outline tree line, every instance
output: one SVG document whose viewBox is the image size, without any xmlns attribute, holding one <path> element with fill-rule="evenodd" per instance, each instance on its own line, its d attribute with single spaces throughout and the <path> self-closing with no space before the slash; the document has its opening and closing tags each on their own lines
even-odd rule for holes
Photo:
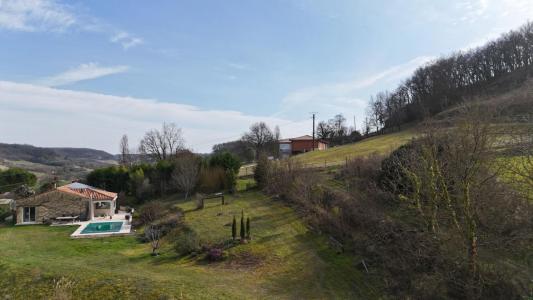
<svg viewBox="0 0 533 300">
<path fill-rule="evenodd" d="M 386 129 L 400 129 L 403 124 L 424 119 L 462 102 L 466 99 L 486 93 L 493 93 L 523 82 L 532 74 L 533 52 L 533 23 L 529 22 L 517 30 L 510 31 L 496 40 L 489 42 L 483 46 L 469 51 L 460 51 L 449 56 L 438 59 L 417 69 L 411 77 L 404 81 L 394 91 L 383 91 L 378 93 L 370 99 L 367 110 L 367 117 L 365 121 L 365 131 L 381 132 Z"/>
<path fill-rule="evenodd" d="M 180 192 L 185 194 L 186 199 L 193 192 L 211 193 L 225 190 L 230 191 L 234 190 L 241 163 L 238 158 L 228 152 L 223 151 L 207 157 L 196 154 L 185 148 L 185 143 L 181 129 L 172 123 L 163 123 L 162 129 L 152 129 L 145 134 L 139 145 L 139 154 L 132 154 L 130 149 L 127 134 L 120 139 L 120 152 L 119 165 L 97 169 L 88 174 L 87 179 L 88 184 L 111 191 L 125 194 L 133 198 L 136 202 L 141 203 L 149 199 L 172 193 Z"/>
</svg>

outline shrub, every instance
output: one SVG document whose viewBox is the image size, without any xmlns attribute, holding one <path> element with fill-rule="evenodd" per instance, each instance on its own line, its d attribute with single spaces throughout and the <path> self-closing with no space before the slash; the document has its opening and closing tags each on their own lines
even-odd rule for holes
<svg viewBox="0 0 533 300">
<path fill-rule="evenodd" d="M 4 171 L 0 171 L 0 192 L 4 192 L 11 191 L 15 190 L 22 185 L 33 186 L 37 181 L 37 177 L 32 173 L 20 168 L 10 168 Z"/>
<path fill-rule="evenodd" d="M 140 224 L 137 225 L 149 224 L 154 222 L 159 219 L 164 215 L 165 211 L 164 204 L 159 201 L 151 201 L 153 202 L 149 202 L 141 207 L 140 211 L 139 220 Z"/>
<path fill-rule="evenodd" d="M 188 227 L 184 227 L 177 235 L 174 244 L 174 249 L 179 256 L 183 256 L 188 255 L 199 250 L 200 248 L 200 242 L 196 233 L 192 229 Z"/>
<path fill-rule="evenodd" d="M 216 261 L 220 261 L 223 260 L 224 256 L 224 252 L 223 250 L 219 248 L 214 247 L 210 249 L 209 250 L 206 256 L 207 260 L 212 262 Z"/>
<path fill-rule="evenodd" d="M 211 156 L 209 160 L 209 166 L 212 167 L 220 167 L 224 169 L 225 170 L 230 170 L 233 174 L 237 174 L 238 173 L 241 166 L 241 164 L 240 160 L 229 152 L 226 151 L 221 153 L 216 153 Z"/>
<path fill-rule="evenodd" d="M 204 167 L 200 172 L 200 176 L 198 190 L 205 193 L 211 193 L 218 192 L 225 189 L 227 185 L 226 172 L 223 168 L 219 167 Z"/>
<path fill-rule="evenodd" d="M 251 218 L 247 217 L 246 222 L 246 238 L 249 239 L 250 239 L 250 219 Z"/>
<path fill-rule="evenodd" d="M 258 160 L 254 172 L 254 178 L 259 188 L 265 188 L 268 183 L 268 178 L 270 166 L 270 161 L 269 161 L 267 156 L 265 155 L 261 155 Z"/>
<path fill-rule="evenodd" d="M 232 229 L 232 239 L 235 240 L 236 238 L 236 220 L 234 215 L 232 225 L 231 231 Z"/>
<path fill-rule="evenodd" d="M 3 223 L 5 219 L 6 218 L 11 215 L 10 209 L 6 207 L 0 207 L 0 223 Z"/>
<path fill-rule="evenodd" d="M 94 170 L 87 175 L 87 181 L 89 185 L 105 189 L 111 191 L 115 192 L 128 191 L 128 186 L 130 178 L 129 172 L 127 168 L 122 166 L 112 166 L 110 167 L 102 168 Z"/>
<path fill-rule="evenodd" d="M 241 214 L 240 225 L 240 236 L 241 240 L 244 240 L 245 238 L 246 233 L 245 232 L 244 217 L 244 213 L 242 210 Z"/>
</svg>

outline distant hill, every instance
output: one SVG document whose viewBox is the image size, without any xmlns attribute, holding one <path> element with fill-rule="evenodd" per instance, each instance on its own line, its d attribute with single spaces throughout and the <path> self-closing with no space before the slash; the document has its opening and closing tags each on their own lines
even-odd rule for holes
<svg viewBox="0 0 533 300">
<path fill-rule="evenodd" d="M 0 159 L 17 160 L 23 160 L 37 163 L 48 164 L 51 162 L 66 160 L 115 160 L 115 156 L 104 151 L 87 148 L 54 148 L 36 147 L 31 145 L 21 144 L 10 144 L 0 143 Z"/>
<path fill-rule="evenodd" d="M 37 174 L 40 178 L 51 177 L 58 177 L 62 179 L 76 179 L 84 176 L 94 168 L 102 167 L 116 164 L 116 156 L 108 153 L 104 151 L 87 148 L 74 148 L 36 147 L 31 145 L 21 144 L 10 144 L 0 143 L 0 166 L 5 168 L 8 167 L 20 167 L 31 171 Z"/>
</svg>

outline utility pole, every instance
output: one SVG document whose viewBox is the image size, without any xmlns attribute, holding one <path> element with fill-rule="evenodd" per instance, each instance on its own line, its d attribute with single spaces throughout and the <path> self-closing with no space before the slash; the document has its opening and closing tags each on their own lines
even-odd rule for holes
<svg viewBox="0 0 533 300">
<path fill-rule="evenodd" d="M 312 112 L 313 125 L 312 134 L 312 151 L 316 150 L 315 149 L 315 120 L 316 112 Z"/>
<path fill-rule="evenodd" d="M 356 119 L 354 114 L 354 132 L 357 131 L 356 128 Z"/>
</svg>

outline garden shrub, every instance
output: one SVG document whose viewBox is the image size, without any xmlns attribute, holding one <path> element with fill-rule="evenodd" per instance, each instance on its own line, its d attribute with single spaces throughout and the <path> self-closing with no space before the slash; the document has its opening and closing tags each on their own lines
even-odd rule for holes
<svg viewBox="0 0 533 300">
<path fill-rule="evenodd" d="M 174 249 L 179 256 L 183 256 L 191 254 L 200 250 L 200 242 L 198 237 L 195 231 L 188 227 L 183 227 L 183 229 L 178 232 L 174 241 Z"/>
<path fill-rule="evenodd" d="M 205 193 L 211 193 L 218 192 L 222 190 L 226 189 L 227 184 L 226 175 L 226 171 L 221 167 L 204 167 L 200 172 L 200 177 L 198 187 L 198 191 Z"/>
<path fill-rule="evenodd" d="M 220 261 L 224 259 L 224 250 L 216 247 L 212 247 L 214 248 L 209 249 L 206 256 L 206 259 L 211 262 Z"/>
</svg>

